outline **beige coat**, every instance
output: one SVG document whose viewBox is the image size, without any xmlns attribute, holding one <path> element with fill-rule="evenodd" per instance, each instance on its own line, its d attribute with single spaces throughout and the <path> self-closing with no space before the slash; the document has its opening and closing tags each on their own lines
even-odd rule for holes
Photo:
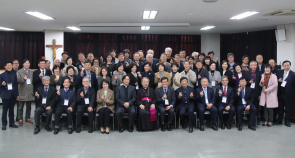
<svg viewBox="0 0 295 158">
<path fill-rule="evenodd" d="M 158 82 L 161 82 L 161 79 L 157 79 L 159 78 L 156 76 L 160 75 L 160 72 L 159 72 L 155 73 L 154 77 L 155 75 L 154 79 L 154 83 L 156 87 L 156 89 L 160 87 L 158 87 Z M 163 71 L 163 76 L 161 77 L 167 77 L 168 79 L 168 86 L 172 85 L 171 84 L 171 78 L 170 73 L 169 73 L 165 71 Z"/>
<path fill-rule="evenodd" d="M 181 74 L 178 72 L 176 72 L 175 77 L 177 79 L 173 80 L 172 79 L 173 85 L 173 87 L 175 91 L 179 88 L 181 87 L 180 78 L 181 78 Z M 172 76 L 172 71 L 170 74 L 170 79 Z"/>
<path fill-rule="evenodd" d="M 112 90 L 108 89 L 107 91 L 107 95 L 106 99 L 110 100 L 109 101 L 109 103 L 106 103 L 105 102 L 105 100 L 100 98 L 103 96 L 104 96 L 104 89 L 101 89 L 97 91 L 97 105 L 96 112 L 99 112 L 97 111 L 105 106 L 105 103 L 106 105 L 113 113 L 115 113 L 115 109 L 114 100 L 115 100 L 114 96 L 114 92 Z"/>
<path fill-rule="evenodd" d="M 17 78 L 19 94 L 19 101 L 33 101 L 34 99 L 33 81 L 33 70 L 29 69 L 29 72 L 31 73 L 25 74 L 23 67 L 22 69 L 18 70 L 17 73 Z M 31 81 L 31 84 L 27 84 L 25 79 L 24 78 L 24 77 L 26 74 L 28 79 L 29 77 Z"/>
</svg>

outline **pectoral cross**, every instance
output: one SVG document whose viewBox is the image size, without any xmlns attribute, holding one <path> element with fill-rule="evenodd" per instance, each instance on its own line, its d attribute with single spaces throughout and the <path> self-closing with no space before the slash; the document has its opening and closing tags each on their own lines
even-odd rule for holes
<svg viewBox="0 0 295 158">
<path fill-rule="evenodd" d="M 54 44 L 50 45 L 46 45 L 46 47 L 48 47 L 52 49 L 53 51 L 53 60 L 57 59 L 56 58 L 56 51 L 58 48 L 62 48 L 64 46 L 62 45 L 56 45 L 56 41 L 54 38 L 52 42 Z"/>
</svg>

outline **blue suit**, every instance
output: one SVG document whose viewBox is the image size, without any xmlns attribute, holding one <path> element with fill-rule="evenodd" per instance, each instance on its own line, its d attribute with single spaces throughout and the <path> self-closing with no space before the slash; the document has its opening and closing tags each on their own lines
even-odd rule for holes
<svg viewBox="0 0 295 158">
<path fill-rule="evenodd" d="M 14 105 L 16 101 L 16 99 L 19 95 L 18 90 L 17 76 L 15 72 L 13 71 L 10 72 L 10 78 L 8 78 L 7 71 L 6 71 L 0 75 L 0 85 L 1 83 L 0 90 L 1 96 L 3 104 L 2 119 L 2 125 L 5 126 L 7 125 L 7 112 L 9 109 L 9 122 L 10 124 L 14 124 Z M 8 83 L 12 83 L 12 90 L 8 90 Z M 2 82 L 5 81 L 6 85 L 4 86 L 2 86 Z"/>
<path fill-rule="evenodd" d="M 181 118 L 181 123 L 184 124 L 184 117 L 186 113 L 188 113 L 189 119 L 189 126 L 191 127 L 193 126 L 194 118 L 194 104 L 195 96 L 194 89 L 191 87 L 187 86 L 186 91 L 185 91 L 183 87 L 181 87 L 177 89 L 175 94 L 176 98 L 178 105 L 177 103 L 177 108 L 179 112 L 180 120 Z M 182 93 L 182 97 L 180 99 L 179 96 L 180 91 Z M 193 97 L 190 97 L 191 92 L 192 93 L 194 94 Z"/>
<path fill-rule="evenodd" d="M 235 108 L 233 104 L 234 104 L 234 91 L 232 87 L 227 86 L 226 94 L 225 96 L 224 90 L 223 86 L 221 86 L 217 88 L 215 94 L 216 104 L 218 108 L 218 111 L 221 124 L 224 124 L 223 111 L 225 111 L 229 112 L 229 118 L 226 124 L 226 125 L 230 125 L 230 122 L 231 124 L 235 112 Z M 224 96 L 226 97 L 226 103 L 222 102 L 222 100 Z M 230 106 L 230 109 L 228 111 L 224 108 L 228 107 L 226 106 Z M 222 95 L 219 95 L 219 90 L 223 91 L 222 92 Z"/>
<path fill-rule="evenodd" d="M 205 98 L 205 93 L 204 91 L 204 95 L 201 97 L 200 93 L 204 90 L 202 89 L 204 88 L 200 87 L 195 90 L 196 98 L 196 104 L 197 106 L 198 114 L 200 121 L 200 125 L 203 125 L 204 123 L 204 115 L 205 111 L 210 111 L 211 114 L 212 124 L 216 125 L 217 113 L 217 108 L 215 106 L 215 99 L 214 90 L 212 88 L 208 87 L 207 88 L 207 94 L 208 104 L 213 104 L 213 106 L 209 109 L 207 109 L 207 106 Z"/>
</svg>

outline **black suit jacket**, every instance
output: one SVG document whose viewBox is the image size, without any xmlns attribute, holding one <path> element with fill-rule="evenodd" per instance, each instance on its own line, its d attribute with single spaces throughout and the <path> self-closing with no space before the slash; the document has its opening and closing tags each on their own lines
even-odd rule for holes
<svg viewBox="0 0 295 158">
<path fill-rule="evenodd" d="M 203 90 L 202 86 L 200 87 L 195 90 L 196 98 L 196 105 L 206 105 L 205 97 L 205 93 L 201 98 L 200 92 L 204 91 Z M 215 99 L 214 90 L 212 88 L 208 87 L 207 88 L 207 97 L 209 105 L 210 103 L 214 104 L 212 105 L 215 106 Z"/>
<path fill-rule="evenodd" d="M 178 72 L 181 73 L 184 69 L 183 63 L 180 62 Z"/>
<path fill-rule="evenodd" d="M 188 86 L 187 85 L 186 92 L 186 97 L 184 93 L 184 88 L 182 87 L 178 88 L 175 93 L 175 95 L 177 102 L 177 109 L 179 109 L 183 106 L 187 105 L 186 104 L 190 106 L 194 106 L 195 95 L 194 89 L 192 87 Z M 180 98 L 178 97 L 180 92 L 182 92 L 182 97 Z M 191 99 L 190 95 L 192 92 L 194 95 L 193 99 L 192 97 Z"/>
<path fill-rule="evenodd" d="M 130 79 L 130 83 L 129 84 L 135 87 L 136 87 L 135 83 L 138 82 L 138 78 L 140 77 L 136 77 L 131 73 L 128 74 L 128 75 Z"/>
<path fill-rule="evenodd" d="M 50 106 L 52 110 L 53 108 L 54 110 L 56 103 L 55 105 L 56 92 L 56 88 L 51 86 L 49 86 L 49 89 L 47 91 L 46 103 L 46 107 Z M 37 93 L 39 94 L 39 98 L 38 96 L 36 103 L 37 101 L 37 106 L 43 108 L 45 107 L 42 104 L 42 99 L 44 96 L 44 86 L 42 86 L 37 88 Z"/>
<path fill-rule="evenodd" d="M 223 86 L 219 86 L 221 87 L 216 88 L 215 96 L 216 102 L 217 107 L 224 105 L 226 106 L 230 105 L 228 106 L 233 107 L 234 105 L 234 92 L 233 88 L 232 88 L 228 86 L 227 87 L 226 96 L 227 100 L 226 98 L 226 103 L 224 103 L 222 102 L 222 98 L 224 95 L 224 91 Z M 222 95 L 220 97 L 219 93 L 219 89 L 220 90 L 222 91 Z"/>
<path fill-rule="evenodd" d="M 6 71 L 1 74 L 0 77 L 0 82 L 1 86 L 0 84 L 0 90 L 1 98 L 4 99 L 11 99 L 9 98 L 13 95 L 16 100 L 17 96 L 19 96 L 18 87 L 17 76 L 14 70 L 11 71 L 11 76 L 12 90 L 8 90 L 8 85 L 7 87 L 8 82 L 7 79 L 8 81 L 6 74 L 7 76 L 7 72 Z M 6 85 L 4 86 L 2 86 L 2 82 L 5 81 Z"/>
<path fill-rule="evenodd" d="M 79 74 L 81 70 L 80 69 L 79 67 L 81 64 L 82 68 L 84 67 L 80 61 L 74 66 L 77 67 Z"/>
<path fill-rule="evenodd" d="M 39 68 L 37 71 L 36 69 L 33 73 L 33 81 L 34 91 L 36 91 L 38 87 L 39 87 L 43 86 L 41 78 L 39 76 L 41 72 Z M 43 70 L 47 70 L 45 72 L 45 76 L 51 76 L 52 74 L 53 73 L 49 70 L 45 69 Z"/>
<path fill-rule="evenodd" d="M 279 82 L 278 86 L 279 90 L 278 93 L 279 93 L 284 90 L 285 91 L 285 95 L 289 97 L 293 97 L 295 86 L 294 79 L 295 81 L 295 74 L 294 72 L 290 70 L 288 75 L 286 79 L 284 80 L 287 81 L 286 86 L 285 84 L 285 88 L 284 88 L 281 86 L 282 82 Z M 284 70 L 278 70 L 278 74 L 277 77 L 279 81 L 280 77 L 283 81 Z"/>
<path fill-rule="evenodd" d="M 153 63 L 152 65 L 151 63 L 152 70 L 155 74 L 158 70 L 158 69 L 155 63 Z M 143 62 L 140 66 L 140 69 L 143 73 L 144 71 L 144 64 Z"/>
<path fill-rule="evenodd" d="M 119 86 L 117 89 L 115 99 L 116 97 L 117 106 L 115 107 L 124 107 L 124 103 L 127 101 L 125 101 L 126 95 L 125 90 L 125 86 Z M 128 100 L 130 106 L 135 104 L 136 98 L 136 91 L 135 87 L 129 85 L 128 88 L 128 93 L 127 97 L 128 96 L 127 100 Z"/>
<path fill-rule="evenodd" d="M 259 72 L 261 74 L 265 73 L 264 72 L 264 67 L 265 69 L 264 64 L 265 63 L 262 63 L 260 72 L 259 70 L 259 67 L 257 63 L 257 67 L 256 72 Z M 251 72 L 251 69 L 250 70 Z"/>
<path fill-rule="evenodd" d="M 140 73 L 142 76 L 142 78 L 146 77 L 149 78 L 150 82 L 149 80 L 149 86 L 150 88 L 154 88 L 154 72 L 150 71 L 146 72 L 142 72 Z M 141 80 L 138 76 L 138 82 L 140 86 L 141 87 L 142 87 L 141 82 Z"/>
<path fill-rule="evenodd" d="M 81 87 L 83 88 L 79 88 L 77 91 L 76 96 L 77 97 L 76 100 L 76 104 L 79 106 L 80 105 L 88 107 L 92 107 L 92 108 L 94 107 L 96 98 L 95 89 L 94 89 L 90 87 L 88 89 L 90 90 L 86 93 L 88 93 L 87 96 L 88 99 L 89 97 L 89 104 L 87 105 L 85 105 L 85 101 L 84 98 L 86 98 L 84 90 L 84 87 Z M 80 94 L 82 91 L 84 95 L 84 97 L 82 98 Z"/>
<path fill-rule="evenodd" d="M 72 109 L 74 109 L 76 104 L 75 91 L 76 90 L 69 89 L 70 93 L 68 100 L 69 100 L 67 108 L 68 107 L 72 107 Z M 60 95 L 56 95 L 57 108 L 58 107 L 64 107 L 64 99 L 65 101 L 64 94 L 64 88 L 63 88 L 61 89 L 60 90 Z"/>
<path fill-rule="evenodd" d="M 201 87 L 201 80 L 202 78 L 207 78 L 209 82 L 209 75 L 208 71 L 203 68 L 202 67 L 198 73 L 197 68 L 194 72 L 196 73 L 196 77 L 197 81 L 195 82 L 198 82 L 198 87 Z M 201 79 L 199 79 L 198 80 L 198 75 L 202 76 L 201 77 Z M 197 88 L 196 85 L 195 83 L 195 88 Z"/>
<path fill-rule="evenodd" d="M 259 86 L 259 84 L 261 80 L 261 73 L 257 71 L 256 72 L 255 88 L 253 90 L 253 94 L 255 98 L 258 98 L 261 94 L 262 87 Z M 245 77 L 247 81 L 247 87 L 250 87 L 251 85 L 251 83 L 249 81 L 251 80 L 251 76 L 252 72 L 251 71 L 247 71 L 246 73 L 245 71 Z"/>
<path fill-rule="evenodd" d="M 246 88 L 245 90 L 245 94 L 244 98 L 246 102 L 246 105 L 255 106 L 253 103 L 254 101 L 254 97 L 252 91 L 252 89 L 248 87 L 244 87 Z M 243 106 L 242 101 L 242 93 L 241 91 L 238 96 L 238 92 L 238 88 L 236 88 L 235 93 L 235 98 L 237 106 Z"/>
<path fill-rule="evenodd" d="M 97 83 L 96 76 L 95 72 L 91 71 L 90 70 L 91 76 L 91 87 L 95 89 L 96 92 L 97 90 L 97 86 L 98 88 Z M 78 83 L 80 89 L 81 88 L 84 86 L 82 84 L 82 80 L 86 75 L 87 77 L 86 70 L 82 70 L 84 71 L 84 76 L 81 76 L 81 74 L 78 74 L 77 81 L 76 79 L 75 83 Z"/>
<path fill-rule="evenodd" d="M 229 81 L 228 85 L 231 87 L 233 87 L 235 83 L 232 78 L 233 74 L 230 70 L 227 70 L 224 75 L 223 74 L 223 69 L 221 69 L 219 70 L 221 77 L 224 76 L 227 76 Z"/>
<path fill-rule="evenodd" d="M 156 106 L 160 106 L 165 107 L 172 105 L 174 108 L 176 100 L 175 96 L 175 92 L 173 87 L 168 86 L 167 89 L 167 99 L 169 103 L 169 105 L 165 105 L 165 100 L 162 99 L 163 95 L 164 95 L 164 91 L 163 87 L 158 88 L 156 91 L 156 104 L 157 102 Z"/>
</svg>

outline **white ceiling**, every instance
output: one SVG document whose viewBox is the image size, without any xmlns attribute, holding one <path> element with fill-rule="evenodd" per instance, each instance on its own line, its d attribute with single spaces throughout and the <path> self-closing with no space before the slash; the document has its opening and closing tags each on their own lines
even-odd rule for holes
<svg viewBox="0 0 295 158">
<path fill-rule="evenodd" d="M 265 17 L 262 15 L 281 9 L 295 9 L 295 0 L 219 0 L 215 3 L 204 3 L 203 0 L 58 0 L 0 0 L 0 26 L 12 28 L 18 31 L 42 31 L 46 29 L 53 29 L 64 30 L 67 32 L 73 32 L 64 27 L 69 26 L 79 26 L 79 23 L 170 23 L 189 23 L 190 27 L 153 27 L 148 31 L 141 31 L 139 27 L 123 27 L 118 28 L 114 27 L 102 28 L 103 27 L 93 28 L 82 28 L 82 32 L 113 33 L 158 34 L 190 34 L 213 33 L 231 33 L 253 31 L 275 29 L 276 25 L 283 24 L 295 23 L 295 16 Z M 261 13 L 238 21 L 229 20 L 230 17 L 246 11 L 257 11 Z M 45 21 L 26 14 L 25 11 L 37 11 L 57 19 L 52 21 Z M 159 12 L 154 20 L 142 20 L 142 12 L 145 10 L 155 10 Z M 208 25 L 215 25 L 216 28 L 206 31 L 200 31 L 200 28 Z M 191 17 L 189 14 L 193 14 Z"/>
</svg>

